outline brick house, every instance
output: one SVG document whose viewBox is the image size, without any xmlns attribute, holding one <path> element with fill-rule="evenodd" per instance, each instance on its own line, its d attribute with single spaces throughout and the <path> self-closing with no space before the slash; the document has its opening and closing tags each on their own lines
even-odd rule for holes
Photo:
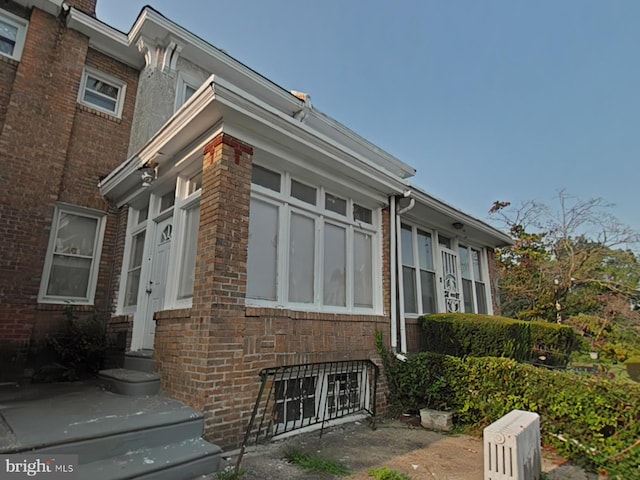
<svg viewBox="0 0 640 480">
<path fill-rule="evenodd" d="M 415 170 L 314 108 L 308 95 L 289 92 L 146 6 L 128 33 L 119 32 L 93 18 L 95 2 L 69 2 L 69 10 L 56 0 L 1 2 L 0 7 L 0 77 L 0 109 L 3 223 L 0 328 L 2 339 L 26 346 L 51 329 L 65 304 L 86 312 L 99 311 L 113 324 L 129 330 L 128 350 L 152 350 L 165 392 L 205 413 L 207 438 L 227 448 L 240 444 L 259 386 L 258 371 L 280 365 L 376 358 L 373 337 L 378 330 L 397 353 L 421 348 L 417 317 L 426 313 L 449 311 L 499 313 L 493 248 L 510 243 L 507 236 L 408 183 Z M 7 41 L 3 23 L 17 33 Z M 327 408 L 319 397 L 312 410 Z M 14 42 L 9 54 L 2 41 Z"/>
</svg>

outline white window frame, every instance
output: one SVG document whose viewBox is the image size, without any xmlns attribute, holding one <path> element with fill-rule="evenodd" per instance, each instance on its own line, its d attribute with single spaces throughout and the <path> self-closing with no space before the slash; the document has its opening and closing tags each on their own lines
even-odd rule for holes
<svg viewBox="0 0 640 480">
<path fill-rule="evenodd" d="M 405 307 L 404 315 L 409 318 L 418 317 L 425 314 L 422 299 L 422 285 L 420 261 L 418 243 L 418 230 L 430 235 L 431 239 L 431 258 L 434 276 L 434 291 L 435 299 L 436 313 L 440 312 L 442 308 L 442 302 L 438 283 L 440 267 L 439 260 L 439 248 L 437 232 L 432 229 L 427 228 L 402 220 L 401 227 L 404 226 L 410 227 L 411 231 L 413 261 L 413 265 L 405 265 L 408 267 L 413 269 L 415 285 L 416 302 L 417 312 L 407 312 Z M 398 263 L 400 270 L 400 275 L 402 275 L 405 266 L 402 256 L 403 252 L 401 247 L 401 254 Z M 402 295 L 404 295 L 404 284 L 403 289 Z"/>
<path fill-rule="evenodd" d="M 183 72 L 179 72 L 176 84 L 176 94 L 175 99 L 174 112 L 179 110 L 187 101 L 186 96 L 186 92 L 187 86 L 197 91 L 203 82 L 198 80 L 194 77 L 190 75 Z"/>
<path fill-rule="evenodd" d="M 467 313 L 478 313 L 478 303 L 476 289 L 476 282 L 484 284 L 484 290 L 487 314 L 492 316 L 493 312 L 492 304 L 493 305 L 489 283 L 488 266 L 486 249 L 468 242 L 463 242 L 462 244 L 458 243 L 458 258 L 461 286 L 460 284 L 461 304 L 462 309 Z M 466 312 L 464 290 L 462 283 L 465 280 L 470 280 L 471 284 L 473 312 Z M 463 277 L 460 258 L 460 251 L 465 248 L 468 252 L 469 266 L 468 265 L 470 278 Z M 475 275 L 473 267 L 473 260 L 472 253 L 473 249 L 479 253 L 479 267 L 481 280 L 475 279 Z"/>
<path fill-rule="evenodd" d="M 141 286 L 146 284 L 145 276 L 148 266 L 148 254 L 150 241 L 151 241 L 148 228 L 149 224 L 150 206 L 147 202 L 146 206 L 147 212 L 147 218 L 141 222 L 137 222 L 140 214 L 140 209 L 130 208 L 128 214 L 128 225 L 125 243 L 121 273 L 121 278 L 118 293 L 118 304 L 117 311 L 121 314 L 134 314 L 140 306 L 142 289 Z M 135 305 L 126 306 L 125 301 L 129 267 L 131 259 L 133 242 L 133 238 L 145 230 L 145 240 L 143 250 L 143 259 L 141 268 L 140 283 L 138 291 L 138 297 Z"/>
<path fill-rule="evenodd" d="M 105 228 L 106 226 L 106 214 L 100 211 L 67 204 L 58 204 L 55 208 L 48 246 L 38 298 L 38 303 L 59 304 L 93 305 L 97 283 Z M 89 278 L 86 297 L 68 297 L 47 295 L 47 290 L 53 265 L 53 261 L 60 217 L 62 213 L 85 217 L 97 220 L 93 252 L 93 256 L 89 273 Z"/>
<path fill-rule="evenodd" d="M 380 208 L 376 208 L 372 202 L 351 199 L 346 195 L 334 189 L 328 189 L 321 185 L 280 170 L 267 167 L 262 167 L 281 175 L 280 191 L 276 192 L 268 188 L 252 183 L 251 188 L 251 198 L 277 206 L 279 219 L 278 234 L 276 277 L 276 301 L 246 297 L 246 304 L 250 306 L 279 308 L 288 308 L 299 311 L 308 311 L 334 313 L 377 314 L 382 313 L 382 233 Z M 296 213 L 315 219 L 314 303 L 297 303 L 289 302 L 289 261 L 290 223 L 291 213 Z M 323 305 L 324 267 L 324 225 L 329 223 L 346 229 L 347 246 L 345 272 L 346 279 L 345 306 Z M 354 269 L 353 265 L 354 231 L 372 235 L 372 308 L 354 306 Z M 290 191 L 292 178 L 298 182 L 317 189 L 317 201 L 315 206 L 291 196 Z M 325 193 L 347 200 L 346 215 L 339 214 L 324 208 Z M 353 202 L 372 210 L 372 224 L 353 220 Z"/>
<path fill-rule="evenodd" d="M 14 49 L 11 55 L 1 52 L 0 55 L 4 56 L 17 61 L 20 61 L 26 38 L 29 22 L 25 19 L 19 17 L 7 11 L 0 9 L 0 21 L 1 21 L 17 28 L 17 34 Z"/>
<path fill-rule="evenodd" d="M 84 68 L 77 101 L 81 104 L 93 109 L 107 114 L 117 118 L 121 118 L 126 94 L 126 83 L 118 78 L 114 77 L 89 66 L 85 66 Z M 118 94 L 116 100 L 115 110 L 110 110 L 94 104 L 85 100 L 84 96 L 87 86 L 87 79 L 90 76 L 108 84 L 118 89 Z"/>
</svg>

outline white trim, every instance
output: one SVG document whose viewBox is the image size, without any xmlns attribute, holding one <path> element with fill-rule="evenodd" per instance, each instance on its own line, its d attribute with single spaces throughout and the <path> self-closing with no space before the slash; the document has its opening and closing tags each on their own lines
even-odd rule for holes
<svg viewBox="0 0 640 480">
<path fill-rule="evenodd" d="M 45 261 L 38 297 L 38 303 L 63 304 L 86 305 L 93 305 L 97 283 L 104 233 L 106 225 L 106 213 L 104 212 L 87 208 L 62 203 L 55 206 L 55 208 Z M 55 247 L 58 234 L 58 228 L 61 213 L 68 213 L 72 215 L 81 216 L 97 220 L 87 290 L 87 295 L 84 297 L 71 297 L 47 295 L 47 289 L 49 284 L 55 251 Z"/>
<path fill-rule="evenodd" d="M 25 19 L 17 16 L 3 9 L 0 9 L 0 21 L 16 28 L 17 30 L 15 43 L 13 51 L 11 55 L 1 52 L 0 55 L 5 56 L 14 60 L 20 61 L 26 38 L 29 22 Z"/>
<path fill-rule="evenodd" d="M 121 118 L 126 92 L 126 82 L 91 67 L 85 65 L 77 99 L 78 103 L 82 104 L 92 109 L 94 109 L 118 118 Z M 115 109 L 111 110 L 104 108 L 89 101 L 85 100 L 84 95 L 87 89 L 87 79 L 90 76 L 107 84 L 118 89 L 118 93 L 115 102 Z M 99 94 L 101 92 L 93 92 Z"/>
</svg>

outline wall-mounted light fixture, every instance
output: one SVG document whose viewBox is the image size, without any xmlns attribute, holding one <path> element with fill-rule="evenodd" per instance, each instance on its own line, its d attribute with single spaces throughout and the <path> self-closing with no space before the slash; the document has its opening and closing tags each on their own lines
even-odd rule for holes
<svg viewBox="0 0 640 480">
<path fill-rule="evenodd" d="M 464 228 L 464 224 L 460 222 L 456 222 L 452 223 L 452 225 L 455 230 L 462 230 Z"/>
<path fill-rule="evenodd" d="M 156 180 L 157 176 L 157 168 L 158 164 L 154 162 L 148 162 L 139 169 L 142 183 L 142 187 L 146 188 L 150 187 L 152 183 Z"/>
</svg>

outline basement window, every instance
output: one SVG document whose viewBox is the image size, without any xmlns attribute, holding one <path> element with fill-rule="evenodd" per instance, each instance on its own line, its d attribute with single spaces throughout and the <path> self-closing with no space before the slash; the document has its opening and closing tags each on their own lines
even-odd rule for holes
<svg viewBox="0 0 640 480">
<path fill-rule="evenodd" d="M 8 12 L 0 9 L 0 54 L 15 60 L 20 60 L 25 40 L 28 23 L 27 21 Z"/>
<path fill-rule="evenodd" d="M 121 118 L 126 88 L 126 83 L 104 73 L 89 67 L 85 67 L 80 88 L 78 102 L 99 111 Z"/>
</svg>

